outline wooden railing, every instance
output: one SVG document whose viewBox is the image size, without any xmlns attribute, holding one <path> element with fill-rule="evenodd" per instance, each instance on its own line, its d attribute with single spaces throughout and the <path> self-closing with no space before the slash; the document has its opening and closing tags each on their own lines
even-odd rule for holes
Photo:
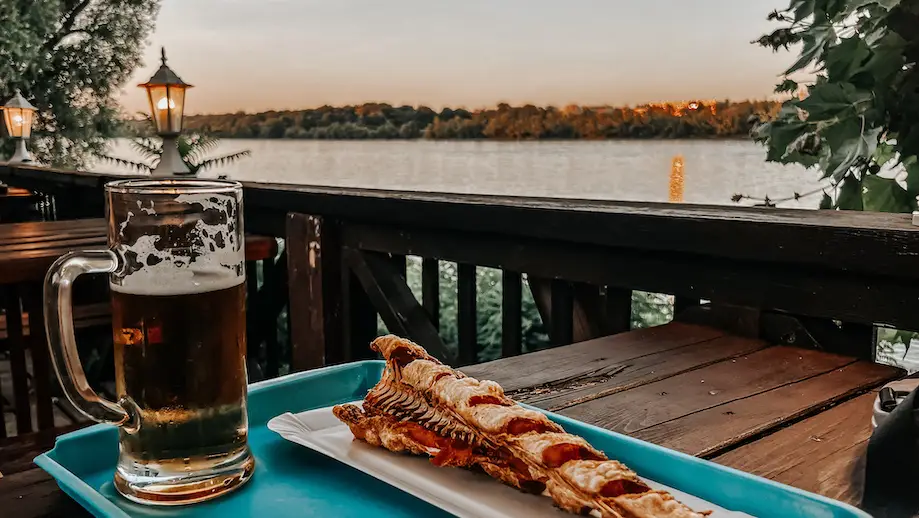
<svg viewBox="0 0 919 518">
<path fill-rule="evenodd" d="M 876 324 L 919 331 L 919 227 L 912 226 L 909 215 L 533 198 L 385 191 L 244 182 L 246 231 L 285 238 L 284 253 L 265 268 L 264 283 L 255 293 L 261 325 L 272 327 L 289 301 L 290 348 L 266 342 L 263 353 L 268 375 L 276 375 L 281 364 L 289 363 L 296 370 L 367 357 L 367 343 L 376 335 L 378 313 L 390 331 L 416 339 L 453 365 L 476 363 L 476 267 L 484 266 L 502 269 L 502 355 L 521 353 L 520 300 L 526 285 L 531 289 L 554 345 L 628 330 L 633 289 L 675 295 L 678 317 L 715 323 L 743 334 L 762 336 L 776 342 L 825 348 L 861 356 L 873 356 Z M 98 216 L 103 211 L 101 191 L 109 176 L 22 167 L 0 167 L 0 180 L 47 194 L 58 218 Z M 438 260 L 458 262 L 458 347 L 449 349 L 438 335 Z M 422 296 L 419 302 L 405 282 L 406 255 L 422 257 Z"/>
</svg>

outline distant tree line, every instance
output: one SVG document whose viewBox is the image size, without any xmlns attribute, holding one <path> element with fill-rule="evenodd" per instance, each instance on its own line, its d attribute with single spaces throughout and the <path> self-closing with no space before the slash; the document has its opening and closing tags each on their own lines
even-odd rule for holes
<svg viewBox="0 0 919 518">
<path fill-rule="evenodd" d="M 747 137 L 753 122 L 770 117 L 776 113 L 779 104 L 772 101 L 693 101 L 689 102 L 652 104 L 634 107 L 592 107 L 570 106 L 562 108 L 527 105 L 519 107 L 501 104 L 492 109 L 474 110 L 445 108 L 438 112 L 428 107 L 396 106 L 378 103 L 339 107 L 325 106 L 313 109 L 290 111 L 271 111 L 253 114 L 243 113 L 187 116 L 186 129 L 227 138 L 358 139 L 483 139 L 532 140 L 537 139 L 688 138 Z"/>
</svg>

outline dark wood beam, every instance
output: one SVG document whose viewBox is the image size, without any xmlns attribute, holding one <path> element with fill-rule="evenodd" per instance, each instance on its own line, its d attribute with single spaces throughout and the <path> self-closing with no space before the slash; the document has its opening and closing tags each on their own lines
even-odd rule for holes
<svg viewBox="0 0 919 518">
<path fill-rule="evenodd" d="M 328 353 L 342 347 L 341 317 L 341 264 L 339 230 L 337 223 L 332 220 L 311 215 L 291 213 L 287 217 L 287 251 L 289 278 L 290 320 L 292 352 L 291 370 L 303 370 L 321 367 L 327 363 L 326 358 Z"/>
<path fill-rule="evenodd" d="M 363 251 L 345 247 L 344 252 L 345 261 L 359 279 L 361 285 L 388 328 L 393 333 L 410 339 L 425 347 L 431 355 L 448 362 L 455 361 L 428 318 L 427 314 L 414 296 L 404 279 L 396 270 L 390 257 L 386 254 Z"/>
<path fill-rule="evenodd" d="M 455 232 L 359 225 L 346 225 L 343 237 L 348 244 L 382 252 L 398 251 L 410 254 L 526 272 L 533 277 L 559 278 L 579 282 L 660 293 L 670 293 L 742 306 L 778 310 L 788 313 L 870 324 L 877 323 L 908 330 L 919 330 L 919 300 L 907 294 L 919 292 L 919 280 L 883 275 L 870 275 L 762 261 L 751 261 L 711 257 L 677 252 L 634 251 L 620 248 L 582 245 L 542 239 L 515 238 L 480 232 Z"/>
<path fill-rule="evenodd" d="M 518 356 L 523 351 L 522 334 L 522 277 L 520 273 L 504 270 L 502 274 L 502 357 Z"/>
</svg>

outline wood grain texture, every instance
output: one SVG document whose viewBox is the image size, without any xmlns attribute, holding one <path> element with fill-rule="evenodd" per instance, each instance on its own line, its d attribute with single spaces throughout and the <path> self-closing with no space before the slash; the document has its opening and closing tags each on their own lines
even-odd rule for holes
<svg viewBox="0 0 919 518">
<path fill-rule="evenodd" d="M 440 327 L 440 274 L 439 263 L 437 259 L 424 258 L 422 261 L 422 304 L 428 314 L 432 324 L 438 331 Z"/>
<path fill-rule="evenodd" d="M 343 357 L 344 361 L 352 361 L 375 358 L 376 354 L 370 350 L 369 345 L 378 334 L 377 325 L 378 313 L 362 285 L 360 280 L 351 267 L 343 267 L 341 280 L 343 296 L 342 307 L 342 318 L 343 337 L 345 349 Z M 347 255 L 343 253 L 343 258 Z"/>
<path fill-rule="evenodd" d="M 560 279 L 551 279 L 551 292 L 550 321 L 544 322 L 548 325 L 551 344 L 555 346 L 567 345 L 574 342 L 574 325 L 573 321 L 574 303 L 574 295 L 571 283 Z"/>
<path fill-rule="evenodd" d="M 791 209 L 587 200 L 415 192 L 243 182 L 247 212 L 302 212 L 397 226 L 416 225 L 442 230 L 477 231 L 486 227 L 494 233 L 636 249 L 667 250 L 733 259 L 760 261 L 767 256 L 772 262 L 798 264 L 836 270 L 882 275 L 897 272 L 919 280 L 919 271 L 911 267 L 919 250 L 919 229 L 911 224 L 910 215 L 851 211 L 800 211 Z M 29 166 L 0 166 L 0 178 L 11 184 L 52 194 L 59 193 L 101 202 L 102 185 L 116 177 L 104 174 L 46 169 Z M 838 254 L 826 254 L 826 250 L 845 250 Z"/>
<path fill-rule="evenodd" d="M 6 476 L 36 468 L 33 462 L 34 457 L 53 448 L 57 436 L 89 425 L 92 423 L 78 423 L 51 430 L 45 430 L 12 437 L 0 440 L 0 471 Z M 4 486 L 0 482 L 0 491 Z"/>
<path fill-rule="evenodd" d="M 547 410 L 558 411 L 571 406 L 614 394 L 721 361 L 752 353 L 770 346 L 764 341 L 728 336 L 722 336 L 714 339 L 656 353 L 639 356 L 623 362 L 607 364 L 593 372 L 544 385 L 520 390 L 513 393 L 514 398 Z"/>
<path fill-rule="evenodd" d="M 27 341 L 32 363 L 32 388 L 35 394 L 37 426 L 39 430 L 54 428 L 53 404 L 52 399 L 52 383 L 57 383 L 57 379 L 52 379 L 51 366 L 51 361 L 45 334 L 42 294 L 42 284 L 23 285 L 19 291 L 23 303 L 23 307 L 28 313 L 31 321 L 39 324 L 31 327 L 31 332 Z"/>
<path fill-rule="evenodd" d="M 281 363 L 280 350 L 277 330 L 278 318 L 287 305 L 288 330 L 290 329 L 289 288 L 288 251 L 284 250 L 277 259 L 266 259 L 262 261 L 263 269 L 263 284 L 258 294 L 253 324 L 259 328 L 265 340 L 266 346 L 266 377 L 277 377 Z M 253 309 L 251 305 L 247 305 L 247 312 Z M 330 350 L 326 349 L 326 355 L 330 355 Z M 332 361 L 327 356 L 327 361 Z"/>
<path fill-rule="evenodd" d="M 9 359 L 12 376 L 13 400 L 15 407 L 15 417 L 17 428 L 17 433 L 22 434 L 32 432 L 31 408 L 29 395 L 28 374 L 26 360 L 26 341 L 23 333 L 21 303 L 18 288 L 11 286 L 4 290 L 5 300 L 3 305 L 6 312 L 9 355 Z"/>
<path fill-rule="evenodd" d="M 430 354 L 448 363 L 456 360 L 444 344 L 438 333 L 429 320 L 426 312 L 415 297 L 405 280 L 394 267 L 391 259 L 388 255 L 345 248 L 343 252 L 345 260 L 358 279 L 364 291 L 380 315 L 390 332 L 410 339 L 425 346 Z M 368 342 L 363 345 L 364 349 L 370 346 Z"/>
<path fill-rule="evenodd" d="M 520 273 L 504 270 L 502 274 L 502 357 L 506 358 L 522 354 L 522 277 Z"/>
<path fill-rule="evenodd" d="M 588 341 L 559 348 L 543 350 L 515 357 L 464 367 L 463 372 L 476 378 L 493 380 L 499 383 L 508 391 L 523 389 L 567 378 L 586 375 L 603 366 L 658 352 L 666 351 L 688 345 L 714 339 L 725 334 L 717 329 L 672 322 L 664 326 L 637 330 L 632 332 Z"/>
<path fill-rule="evenodd" d="M 600 297 L 602 320 L 602 325 L 601 334 L 606 335 L 627 332 L 631 330 L 631 310 L 633 294 L 632 290 L 628 288 L 618 288 L 606 286 L 601 289 Z"/>
<path fill-rule="evenodd" d="M 359 243 L 361 248 L 385 253 L 393 251 L 526 272 L 531 276 L 676 295 L 762 309 L 775 309 L 794 314 L 864 323 L 883 323 L 903 329 L 919 329 L 919 301 L 890 294 L 919 289 L 919 279 L 862 273 L 856 270 L 840 270 L 773 261 L 747 260 L 672 251 L 647 250 L 583 244 L 480 232 L 433 231 L 415 227 L 397 228 L 363 225 L 348 225 L 344 231 L 345 243 Z M 540 294 L 534 291 L 538 307 L 542 310 Z"/>
<path fill-rule="evenodd" d="M 863 488 L 863 457 L 871 430 L 870 420 L 875 392 L 870 392 L 756 441 L 714 458 L 715 462 L 856 505 L 860 501 Z"/>
<path fill-rule="evenodd" d="M 0 483 L 0 508 L 15 518 L 89 518 L 90 514 L 71 498 L 61 491 L 55 480 L 38 467 L 4 477 Z"/>
<path fill-rule="evenodd" d="M 292 352 L 291 369 L 295 371 L 313 369 L 325 365 L 326 337 L 326 321 L 323 294 L 324 288 L 332 290 L 335 286 L 324 286 L 324 280 L 329 274 L 324 272 L 327 252 L 335 257 L 336 250 L 327 250 L 322 245 L 325 229 L 319 217 L 293 213 L 288 216 L 286 241 L 289 278 L 288 284 L 290 305 L 291 323 L 290 331 Z M 330 278 L 338 280 L 340 273 Z"/>
<path fill-rule="evenodd" d="M 107 248 L 106 220 L 95 218 L 60 221 L 0 224 L 0 284 L 7 284 L 21 281 L 42 280 L 48 269 L 55 260 L 68 251 Z M 277 241 L 270 237 L 246 235 L 246 261 L 259 260 L 274 256 L 277 252 Z"/>
<path fill-rule="evenodd" d="M 884 273 L 879 264 L 908 268 L 919 249 L 919 229 L 912 226 L 908 215 L 830 211 L 811 211 L 802 215 L 795 210 L 636 202 L 605 201 L 408 192 L 277 184 L 245 183 L 247 206 L 309 207 L 316 212 L 343 215 L 353 219 L 397 225 L 416 224 L 423 213 L 423 226 L 441 229 L 474 230 L 489 228 L 491 232 L 632 248 L 671 250 L 741 259 L 758 260 L 768 256 L 772 261 L 799 263 L 865 272 Z M 832 258 L 826 255 L 825 250 L 848 250 Z M 915 278 L 919 273 L 908 273 Z"/>
<path fill-rule="evenodd" d="M 819 412 L 823 408 L 858 393 L 875 387 L 887 381 L 901 377 L 905 373 L 897 368 L 864 362 L 857 362 L 808 379 L 749 397 L 740 399 L 650 427 L 636 432 L 634 437 L 696 456 L 711 457 L 740 442 L 779 426 L 784 422 Z"/>
<path fill-rule="evenodd" d="M 732 401 L 750 396 L 827 372 L 853 362 L 851 358 L 819 352 L 782 346 L 776 346 L 678 375 L 606 397 L 596 399 L 561 410 L 560 414 L 621 433 L 632 434 L 643 429 Z"/>
<path fill-rule="evenodd" d="M 477 329 L 477 288 L 476 265 L 466 264 L 457 264 L 457 330 L 458 350 L 457 365 L 467 365 L 477 363 L 478 342 Z M 425 342 L 418 342 L 426 346 Z"/>
</svg>

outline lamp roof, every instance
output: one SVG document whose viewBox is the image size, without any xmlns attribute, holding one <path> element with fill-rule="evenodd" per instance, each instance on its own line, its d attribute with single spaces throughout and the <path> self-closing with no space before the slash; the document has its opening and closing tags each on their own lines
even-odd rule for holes
<svg viewBox="0 0 919 518">
<path fill-rule="evenodd" d="M 186 83 L 172 70 L 167 66 L 166 61 L 165 49 L 164 46 L 161 50 L 161 66 L 147 82 L 137 85 L 141 87 L 169 85 L 172 86 L 181 86 L 185 88 L 191 88 L 193 85 Z"/>
<path fill-rule="evenodd" d="M 34 111 L 38 109 L 31 104 L 28 100 L 23 97 L 19 89 L 17 89 L 15 94 L 4 106 L 4 108 L 19 109 L 29 109 Z"/>
</svg>

